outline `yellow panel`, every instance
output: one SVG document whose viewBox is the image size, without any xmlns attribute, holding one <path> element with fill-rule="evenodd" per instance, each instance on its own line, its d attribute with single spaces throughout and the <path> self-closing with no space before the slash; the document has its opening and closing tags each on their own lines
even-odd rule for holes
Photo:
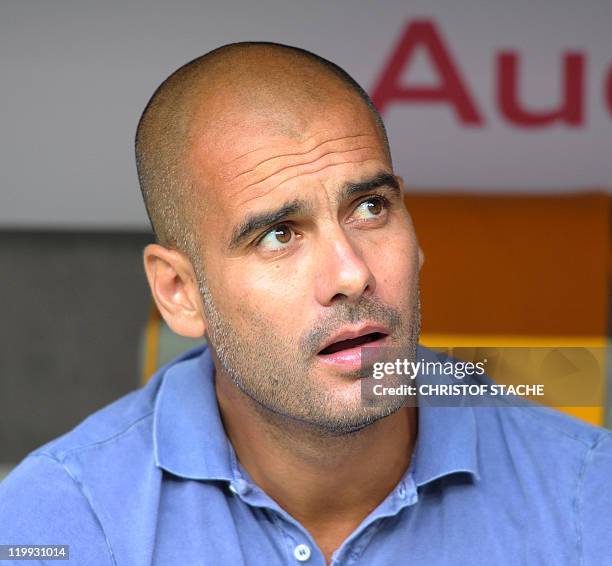
<svg viewBox="0 0 612 566">
<path fill-rule="evenodd" d="M 481 336 L 475 335 L 463 335 L 424 333 L 421 337 L 420 343 L 431 348 L 468 347 L 524 347 L 545 348 L 563 347 L 606 348 L 608 341 L 607 337 L 597 336 L 528 336 L 496 335 Z M 605 388 L 602 384 L 595 396 L 598 400 L 598 406 L 556 406 L 555 409 L 583 420 L 594 425 L 603 426 L 605 415 Z"/>
</svg>

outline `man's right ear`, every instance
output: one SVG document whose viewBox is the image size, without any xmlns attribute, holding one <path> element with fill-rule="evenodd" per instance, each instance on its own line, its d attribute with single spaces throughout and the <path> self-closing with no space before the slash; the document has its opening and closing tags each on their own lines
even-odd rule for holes
<svg viewBox="0 0 612 566">
<path fill-rule="evenodd" d="M 144 268 L 153 298 L 161 315 L 167 324 L 176 334 L 193 338 L 201 338 L 207 329 L 201 308 L 201 301 L 196 277 L 190 261 L 179 251 L 167 248 L 158 244 L 148 244 L 143 251 Z"/>
</svg>

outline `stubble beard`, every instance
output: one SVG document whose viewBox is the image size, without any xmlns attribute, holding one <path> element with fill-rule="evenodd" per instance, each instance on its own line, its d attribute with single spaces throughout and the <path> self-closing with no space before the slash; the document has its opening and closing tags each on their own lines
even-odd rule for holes
<svg viewBox="0 0 612 566">
<path fill-rule="evenodd" d="M 208 343 L 215 353 L 223 369 L 237 387 L 254 402 L 254 406 L 263 417 L 276 423 L 286 421 L 288 425 L 304 427 L 321 436 L 338 436 L 354 433 L 398 411 L 407 401 L 403 396 L 388 396 L 374 406 L 365 406 L 360 402 L 342 406 L 332 392 L 322 388 L 320 380 L 309 379 L 310 371 L 317 362 L 313 349 L 322 343 L 320 338 L 330 334 L 344 324 L 353 324 L 365 318 L 385 325 L 395 332 L 391 347 L 401 349 L 404 358 L 415 362 L 420 331 L 420 300 L 418 284 L 411 290 L 413 309 L 409 319 L 402 318 L 401 313 L 377 300 L 368 299 L 356 304 L 344 303 L 339 306 L 337 312 L 299 341 L 279 339 L 265 321 L 240 333 L 219 312 L 200 269 L 198 273 L 198 284 L 206 317 Z"/>
</svg>

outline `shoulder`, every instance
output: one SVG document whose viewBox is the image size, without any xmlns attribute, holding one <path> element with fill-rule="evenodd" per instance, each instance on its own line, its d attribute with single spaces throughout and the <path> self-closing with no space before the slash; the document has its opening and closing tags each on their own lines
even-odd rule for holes
<svg viewBox="0 0 612 566">
<path fill-rule="evenodd" d="M 587 452 L 608 437 L 612 432 L 604 428 L 592 424 L 554 408 L 527 402 L 501 402 L 495 404 L 497 418 L 507 431 L 515 429 L 518 434 L 529 435 L 533 442 L 541 444 L 543 449 L 549 442 L 558 447 L 560 443 L 573 448 L 573 452 L 581 456 L 585 456 Z"/>
<path fill-rule="evenodd" d="M 547 509 L 551 520 L 563 525 L 584 565 L 600 564 L 603 556 L 612 556 L 612 531 L 609 525 L 609 517 L 612 512 L 612 431 L 588 423 L 554 409 L 538 406 L 500 406 L 475 408 L 480 440 L 489 445 L 484 451 L 489 466 L 499 478 L 504 478 L 508 483 L 518 481 L 534 505 Z"/>
<path fill-rule="evenodd" d="M 152 417 L 154 411 L 156 395 L 163 378 L 163 373 L 158 373 L 143 387 L 131 392 L 88 416 L 72 430 L 34 450 L 31 455 L 46 455 L 59 461 L 63 461 L 70 455 L 97 445 L 114 441 L 131 432 L 136 428 L 146 426 L 146 421 Z"/>
<path fill-rule="evenodd" d="M 581 472 L 592 451 L 608 446 L 612 431 L 589 423 L 574 416 L 562 412 L 557 409 L 521 400 L 513 401 L 504 399 L 499 401 L 492 401 L 489 406 L 473 407 L 478 427 L 479 439 L 492 446 L 502 446 L 514 456 L 514 462 L 538 467 L 554 473 L 558 482 L 564 481 L 575 484 L 576 478 Z"/>
<path fill-rule="evenodd" d="M 127 394 L 90 415 L 70 431 L 31 452 L 31 456 L 46 455 L 65 464 L 81 452 L 104 447 L 108 450 L 128 448 L 130 444 L 150 444 L 155 410 L 159 391 L 169 372 L 180 371 L 181 362 L 197 358 L 205 348 L 199 346 L 186 352 L 158 370 L 144 386 Z"/>
<path fill-rule="evenodd" d="M 612 531 L 609 523 L 612 512 L 612 431 L 608 431 L 599 437 L 596 443 L 591 446 L 585 457 L 578 481 L 576 500 L 577 528 L 579 536 L 579 541 L 585 564 L 599 564 L 603 556 L 612 556 Z"/>
<path fill-rule="evenodd" d="M 79 484 L 66 468 L 54 458 L 43 454 L 27 456 L 0 485 L 0 544 L 21 545 L 27 544 L 48 545 L 68 545 L 70 556 L 82 565 L 107 564 L 115 564 L 103 529 L 95 512 Z"/>
<path fill-rule="evenodd" d="M 158 392 L 170 368 L 180 371 L 179 363 L 184 359 L 197 357 L 203 350 L 199 347 L 186 353 L 158 371 L 145 386 L 126 395 L 89 416 L 72 430 L 31 452 L 0 484 L 0 544 L 70 544 L 70 556 L 80 564 L 113 564 L 114 560 L 108 533 L 118 518 L 128 514 L 126 510 L 108 508 L 112 505 L 126 504 L 126 499 L 137 501 L 137 492 L 143 490 L 142 481 L 153 491 L 157 485 L 159 472 L 155 465 L 153 432 L 155 409 Z"/>
<path fill-rule="evenodd" d="M 612 512 L 612 431 L 589 423 L 555 409 L 515 398 L 487 398 L 476 405 L 462 410 L 472 411 L 476 430 L 479 465 L 483 477 L 482 488 L 496 500 L 509 505 L 514 500 L 534 529 L 537 520 L 544 520 L 543 530 L 552 524 L 559 540 L 564 540 L 572 547 L 572 553 L 581 557 L 582 565 L 600 564 L 603 556 L 612 556 L 612 530 L 609 526 L 609 517 Z M 469 383 L 492 383 L 488 375 L 470 377 Z M 450 359 L 423 348 L 422 352 L 431 359 Z"/>
<path fill-rule="evenodd" d="M 126 460 L 124 456 L 131 450 L 133 456 L 146 451 L 147 428 L 151 428 L 152 405 L 156 384 L 152 383 L 123 397 L 89 416 L 72 430 L 31 452 L 0 484 L 0 544 L 69 544 L 69 557 L 80 564 L 114 564 L 113 554 L 100 512 L 100 488 L 108 494 L 107 487 L 122 474 L 115 473 Z"/>
</svg>

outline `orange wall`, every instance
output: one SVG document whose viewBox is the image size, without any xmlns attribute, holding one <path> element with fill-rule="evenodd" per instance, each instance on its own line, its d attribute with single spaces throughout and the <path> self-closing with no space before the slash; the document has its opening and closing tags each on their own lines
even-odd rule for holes
<svg viewBox="0 0 612 566">
<path fill-rule="evenodd" d="M 419 194 L 408 191 L 406 202 L 413 219 L 420 243 L 425 252 L 426 259 L 421 275 L 423 332 L 482 334 L 573 335 L 606 336 L 608 327 L 608 293 L 610 250 L 610 198 L 605 194 L 588 194 L 561 196 L 500 196 L 457 194 Z"/>
</svg>

